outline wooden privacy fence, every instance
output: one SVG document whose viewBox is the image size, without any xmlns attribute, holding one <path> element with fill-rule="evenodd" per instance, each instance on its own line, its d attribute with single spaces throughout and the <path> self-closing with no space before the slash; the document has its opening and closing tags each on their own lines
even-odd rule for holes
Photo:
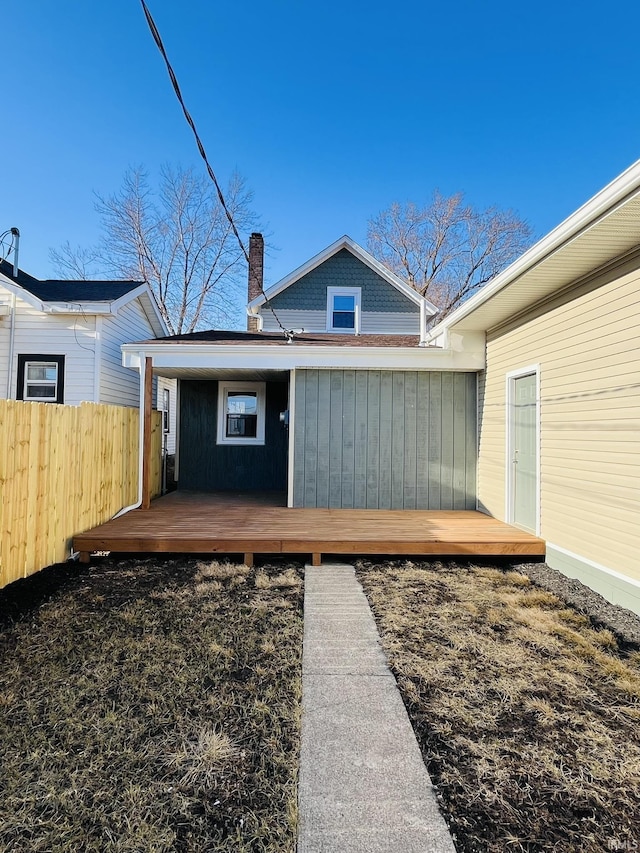
<svg viewBox="0 0 640 853">
<path fill-rule="evenodd" d="M 109 519 L 121 509 L 135 502 L 138 496 L 139 413 L 137 409 L 89 403 L 73 406 L 0 400 L 0 588 L 69 557 L 72 536 Z M 151 490 L 154 496 L 161 492 L 161 412 L 153 412 L 152 437 Z"/>
</svg>

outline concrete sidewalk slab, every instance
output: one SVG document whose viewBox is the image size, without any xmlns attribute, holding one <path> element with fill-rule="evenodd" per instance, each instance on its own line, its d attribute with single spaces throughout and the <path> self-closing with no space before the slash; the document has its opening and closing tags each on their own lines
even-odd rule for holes
<svg viewBox="0 0 640 853">
<path fill-rule="evenodd" d="M 445 853 L 455 853 L 454 845 L 437 805 L 434 791 L 394 678 L 387 665 L 371 611 L 351 565 L 337 564 L 305 568 L 302 729 L 299 794 L 298 853 Z"/>
</svg>

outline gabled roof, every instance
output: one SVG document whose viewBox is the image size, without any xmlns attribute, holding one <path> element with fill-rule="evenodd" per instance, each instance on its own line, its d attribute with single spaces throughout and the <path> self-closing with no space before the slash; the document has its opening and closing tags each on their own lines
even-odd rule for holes
<svg viewBox="0 0 640 853">
<path fill-rule="evenodd" d="M 126 294 L 144 285 L 141 281 L 86 280 L 39 280 L 19 269 L 16 276 L 13 275 L 13 265 L 5 260 L 0 260 L 0 272 L 11 280 L 43 302 L 100 302 L 117 300 Z"/>
<path fill-rule="evenodd" d="M 506 321 L 562 289 L 606 267 L 616 260 L 640 247 L 640 160 L 638 160 L 481 289 L 473 296 L 430 330 L 428 340 L 433 341 L 453 330 L 485 331 Z"/>
<path fill-rule="evenodd" d="M 52 280 L 40 280 L 19 269 L 14 277 L 13 264 L 0 259 L 0 284 L 23 299 L 36 309 L 45 313 L 55 314 L 76 313 L 80 311 L 89 314 L 117 314 L 120 308 L 133 300 L 138 299 L 154 333 L 159 336 L 167 334 L 168 330 L 151 289 L 147 283 L 138 281 Z"/>
<path fill-rule="evenodd" d="M 424 304 L 427 314 L 433 315 L 438 312 L 437 307 L 423 297 L 414 289 L 377 260 L 348 236 L 345 235 L 339 239 L 288 275 L 270 287 L 262 294 L 250 302 L 247 307 L 249 313 L 256 314 L 260 306 L 280 293 L 319 266 L 341 250 L 346 249 L 362 262 L 405 296 L 417 305 Z"/>
</svg>

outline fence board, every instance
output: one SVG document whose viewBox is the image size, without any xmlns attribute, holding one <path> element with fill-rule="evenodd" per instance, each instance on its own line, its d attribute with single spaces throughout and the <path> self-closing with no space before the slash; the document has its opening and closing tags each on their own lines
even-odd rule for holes
<svg viewBox="0 0 640 853">
<path fill-rule="evenodd" d="M 7 400 L 0 400 L 0 587 L 69 557 L 73 536 L 109 519 L 122 508 L 137 501 L 138 471 L 139 413 L 137 409 L 89 403 L 84 403 L 77 407 Z M 153 412 L 151 480 L 153 497 L 161 491 L 161 451 L 162 439 L 161 412 Z"/>
</svg>

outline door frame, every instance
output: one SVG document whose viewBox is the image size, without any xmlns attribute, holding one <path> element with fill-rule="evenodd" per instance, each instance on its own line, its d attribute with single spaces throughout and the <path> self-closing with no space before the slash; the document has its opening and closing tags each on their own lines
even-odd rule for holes
<svg viewBox="0 0 640 853">
<path fill-rule="evenodd" d="M 541 519 L 541 451 L 540 398 L 540 364 L 533 364 L 506 373 L 505 381 L 506 385 L 505 389 L 506 409 L 505 416 L 505 521 L 510 524 L 514 524 L 515 508 L 515 493 L 514 484 L 515 474 L 513 462 L 514 438 L 514 392 L 516 380 L 534 374 L 536 378 L 536 402 L 535 421 L 536 435 L 535 439 L 536 455 L 535 506 L 535 535 L 540 537 Z"/>
</svg>

